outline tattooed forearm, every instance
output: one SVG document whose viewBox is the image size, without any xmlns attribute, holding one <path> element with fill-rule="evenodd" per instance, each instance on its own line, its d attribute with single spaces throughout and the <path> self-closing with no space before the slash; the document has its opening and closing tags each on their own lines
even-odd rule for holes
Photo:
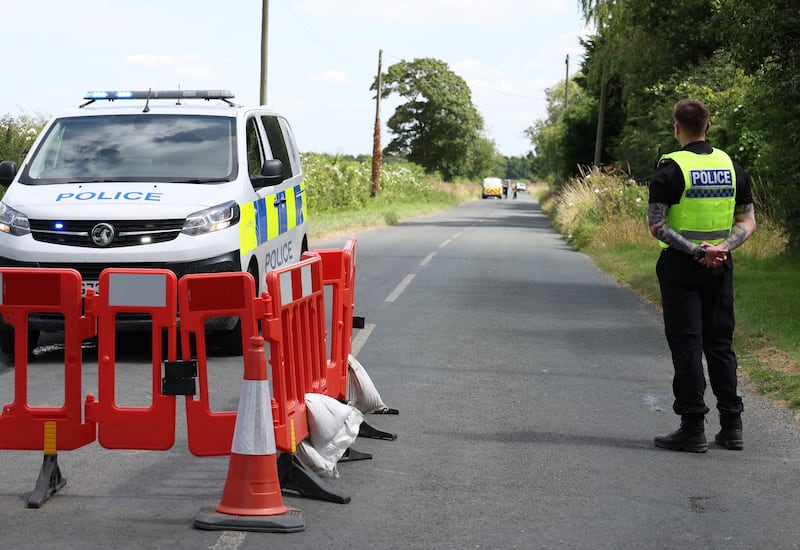
<svg viewBox="0 0 800 550">
<path fill-rule="evenodd" d="M 669 209 L 668 205 L 659 203 L 651 203 L 648 209 L 648 217 L 651 234 L 656 238 L 667 244 L 672 248 L 686 253 L 692 255 L 698 247 L 698 245 L 690 241 L 666 224 L 667 213 Z"/>
<path fill-rule="evenodd" d="M 721 245 L 724 248 L 730 251 L 735 249 L 740 246 L 752 235 L 756 228 L 756 224 L 753 203 L 744 205 L 737 205 L 734 211 L 734 222 L 729 235 Z"/>
</svg>

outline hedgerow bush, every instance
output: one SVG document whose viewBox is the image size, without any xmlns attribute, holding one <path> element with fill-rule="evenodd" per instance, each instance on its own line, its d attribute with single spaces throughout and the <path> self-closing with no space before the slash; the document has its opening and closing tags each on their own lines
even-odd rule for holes
<svg viewBox="0 0 800 550">
<path fill-rule="evenodd" d="M 598 241 L 607 237 L 610 226 L 616 227 L 615 231 L 620 232 L 619 224 L 623 222 L 641 227 L 641 231 L 634 231 L 634 235 L 650 236 L 646 228 L 648 189 L 615 170 L 602 170 L 595 167 L 583 171 L 581 176 L 568 181 L 558 194 L 552 218 L 555 226 L 575 248 L 581 249 L 591 245 L 603 245 Z M 630 233 L 627 229 L 623 233 Z"/>
<path fill-rule="evenodd" d="M 310 153 L 303 156 L 303 167 L 309 206 L 313 212 L 322 213 L 361 209 L 371 200 L 372 180 L 370 163 L 336 156 Z M 385 163 L 382 167 L 380 187 L 377 200 L 384 203 L 396 202 L 411 198 L 416 200 L 423 199 L 433 192 L 433 186 L 425 178 L 424 170 L 415 164 L 403 162 Z"/>
</svg>

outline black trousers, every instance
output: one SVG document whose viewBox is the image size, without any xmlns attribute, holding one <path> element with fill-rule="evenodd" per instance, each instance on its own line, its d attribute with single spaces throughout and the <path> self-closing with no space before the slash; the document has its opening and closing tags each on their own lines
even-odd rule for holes
<svg viewBox="0 0 800 550">
<path fill-rule="evenodd" d="M 742 399 L 737 394 L 737 359 L 732 347 L 735 322 L 733 298 L 733 263 L 730 255 L 724 264 L 714 269 L 705 268 L 687 254 L 667 248 L 660 255 L 656 268 L 661 291 L 665 332 L 672 356 L 674 369 L 673 390 L 675 400 L 672 408 L 679 415 L 704 415 L 710 411 L 704 400 L 706 385 L 702 359 L 704 353 L 708 368 L 708 378 L 717 402 L 717 409 L 721 415 L 739 415 L 743 409 Z"/>
</svg>

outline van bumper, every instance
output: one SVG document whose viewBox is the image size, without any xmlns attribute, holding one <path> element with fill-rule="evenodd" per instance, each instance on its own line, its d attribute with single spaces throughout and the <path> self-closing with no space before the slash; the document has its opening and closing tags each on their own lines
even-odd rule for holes
<svg viewBox="0 0 800 550">
<path fill-rule="evenodd" d="M 29 268 L 68 268 L 78 270 L 84 282 L 95 282 L 99 280 L 100 273 L 107 268 L 142 269 L 167 269 L 172 271 L 178 279 L 188 274 L 234 272 L 241 271 L 240 252 L 236 250 L 212 258 L 179 263 L 167 262 L 152 262 L 116 264 L 97 264 L 93 263 L 81 264 L 27 262 L 14 260 L 0 256 L 0 267 Z M 28 320 L 28 329 L 51 332 L 63 330 L 63 318 L 60 314 L 40 313 L 30 313 Z M 151 324 L 150 316 L 137 314 L 120 314 L 117 319 L 117 329 L 134 330 L 150 330 Z M 215 325 L 214 329 L 227 329 L 229 324 L 235 325 L 236 319 L 220 318 L 208 320 Z M 0 328 L 9 326 L 0 320 Z"/>
</svg>

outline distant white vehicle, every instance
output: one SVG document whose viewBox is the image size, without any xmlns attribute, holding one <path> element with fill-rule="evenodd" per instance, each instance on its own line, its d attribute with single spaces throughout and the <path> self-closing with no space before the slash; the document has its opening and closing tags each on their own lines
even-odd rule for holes
<svg viewBox="0 0 800 550">
<path fill-rule="evenodd" d="M 516 186 L 517 191 L 524 192 L 526 192 L 527 188 L 526 184 L 522 182 L 518 182 L 517 181 Z"/>
</svg>

